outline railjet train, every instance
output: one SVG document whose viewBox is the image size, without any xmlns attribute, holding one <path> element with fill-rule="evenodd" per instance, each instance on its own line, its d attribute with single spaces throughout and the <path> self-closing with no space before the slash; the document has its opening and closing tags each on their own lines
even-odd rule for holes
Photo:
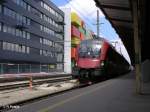
<svg viewBox="0 0 150 112">
<path fill-rule="evenodd" d="M 74 78 L 85 79 L 98 79 L 101 77 L 109 77 L 127 72 L 128 70 L 129 72 L 129 64 L 122 55 L 120 55 L 110 43 L 104 39 L 100 38 L 96 39 L 83 40 L 77 47 L 76 60 L 76 65 L 73 69 L 73 76 Z"/>
</svg>

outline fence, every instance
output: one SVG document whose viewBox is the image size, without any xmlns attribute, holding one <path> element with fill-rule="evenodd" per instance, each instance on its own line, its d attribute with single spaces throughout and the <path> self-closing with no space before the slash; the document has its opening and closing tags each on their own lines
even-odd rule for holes
<svg viewBox="0 0 150 112">
<path fill-rule="evenodd" d="M 0 74 L 11 74 L 15 73 L 13 74 L 18 73 L 32 73 L 47 72 L 58 71 L 56 65 L 54 64 L 19 64 L 5 63 L 0 63 Z"/>
</svg>

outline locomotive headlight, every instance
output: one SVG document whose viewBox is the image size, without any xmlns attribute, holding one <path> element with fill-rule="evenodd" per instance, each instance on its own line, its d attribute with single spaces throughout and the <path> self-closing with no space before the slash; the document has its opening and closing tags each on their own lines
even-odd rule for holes
<svg viewBox="0 0 150 112">
<path fill-rule="evenodd" d="M 104 66 L 104 61 L 102 61 L 101 64 L 101 66 Z"/>
</svg>

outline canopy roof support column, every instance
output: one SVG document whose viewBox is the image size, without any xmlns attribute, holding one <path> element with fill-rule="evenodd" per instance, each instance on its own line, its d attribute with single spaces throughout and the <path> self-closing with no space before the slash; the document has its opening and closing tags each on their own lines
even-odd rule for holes
<svg viewBox="0 0 150 112">
<path fill-rule="evenodd" d="M 139 17 L 138 13 L 139 15 L 138 6 L 138 0 L 132 0 L 133 10 L 133 19 L 134 25 L 133 23 L 134 27 L 134 41 L 135 55 L 135 68 L 136 82 L 136 92 L 137 94 L 141 94 L 142 92 L 142 87 L 141 72 L 141 45 L 139 35 Z"/>
</svg>

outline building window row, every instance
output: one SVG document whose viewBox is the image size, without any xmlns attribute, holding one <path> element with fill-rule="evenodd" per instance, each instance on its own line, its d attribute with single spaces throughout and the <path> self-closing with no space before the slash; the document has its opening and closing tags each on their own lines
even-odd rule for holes
<svg viewBox="0 0 150 112">
<path fill-rule="evenodd" d="M 31 13 L 40 17 L 40 11 L 38 11 L 38 10 L 34 8 L 23 0 L 12 0 L 13 2 L 22 7 L 26 10 L 31 12 Z"/>
<path fill-rule="evenodd" d="M 2 49 L 5 50 L 17 52 L 30 54 L 28 53 L 30 53 L 30 48 L 26 46 L 20 44 L 16 44 L 7 42 L 2 42 Z"/>
<path fill-rule="evenodd" d="M 21 6 L 32 13 L 33 14 L 37 16 L 51 24 L 60 29 L 63 30 L 63 25 L 60 25 L 58 24 L 53 20 L 49 17 L 39 11 L 28 4 L 22 0 L 13 0 L 16 4 Z M 27 18 L 26 20 L 26 18 L 21 16 L 22 15 L 16 14 L 18 16 L 16 17 L 17 19 L 18 20 L 24 23 L 25 24 L 26 24 L 30 25 L 31 21 L 31 20 Z M 13 17 L 14 19 L 13 15 L 14 16 L 13 12 L 15 11 L 13 11 L 9 9 L 7 10 L 9 11 L 5 11 L 11 13 L 9 14 L 8 15 Z M 60 17 L 58 16 L 59 19 L 61 16 L 62 20 L 59 21 L 63 21 L 63 17 L 62 18 L 61 14 Z M 49 6 L 45 4 L 45 6 L 44 4 L 45 8 L 48 7 L 49 7 Z M 59 15 L 57 12 L 56 13 L 56 15 Z M 55 12 L 55 11 L 51 11 L 54 12 Z"/>
<path fill-rule="evenodd" d="M 55 36 L 60 39 L 62 40 L 63 39 L 63 35 L 59 34 L 56 33 Z"/>
<path fill-rule="evenodd" d="M 40 43 L 45 45 L 52 46 L 53 46 L 53 42 L 49 40 L 41 38 L 40 39 Z"/>
<path fill-rule="evenodd" d="M 10 26 L 0 23 L 0 31 L 11 34 L 18 37 L 27 38 L 25 39 L 30 39 L 30 33 L 26 31 L 18 29 L 14 27 Z"/>
<path fill-rule="evenodd" d="M 14 19 L 15 19 L 19 22 L 25 24 L 30 25 L 31 21 L 30 19 L 24 16 L 23 16 L 16 12 L 6 7 L 4 7 L 4 15 L 6 15 L 13 18 Z"/>
<path fill-rule="evenodd" d="M 41 14 L 40 18 L 47 22 L 60 29 L 61 30 L 63 30 L 63 25 L 60 25 L 57 23 L 52 19 L 44 14 L 41 13 L 40 16 Z"/>
<path fill-rule="evenodd" d="M 63 51 L 63 46 L 57 43 L 55 43 L 55 47 L 58 51 L 62 52 L 60 51 Z"/>
<path fill-rule="evenodd" d="M 40 50 L 40 55 L 47 56 L 51 57 L 52 59 L 54 57 L 54 53 L 51 52 L 46 50 Z"/>
<path fill-rule="evenodd" d="M 31 10 L 31 6 L 25 2 L 23 1 L 25 0 L 12 0 L 13 2 L 20 6 L 29 11 Z"/>
<path fill-rule="evenodd" d="M 63 17 L 57 12 L 48 5 L 42 1 L 41 2 L 41 7 L 45 8 L 47 10 L 54 15 L 61 21 L 63 21 Z"/>
<path fill-rule="evenodd" d="M 40 25 L 40 30 L 45 32 L 46 33 L 51 35 L 55 35 L 55 32 L 52 30 L 42 25 Z"/>
<path fill-rule="evenodd" d="M 56 27 L 58 27 L 58 24 L 52 19 L 44 14 L 41 13 L 40 16 L 41 14 L 40 18 L 49 23 L 55 26 Z"/>
<path fill-rule="evenodd" d="M 12 0 L 13 2 L 27 10 L 31 12 L 39 17 L 42 16 L 41 13 L 41 12 L 34 8 L 23 0 Z M 60 21 L 63 21 L 63 17 L 60 15 L 55 11 L 51 8 L 49 11 L 54 15 L 59 18 L 62 20 Z M 41 4 L 42 7 L 47 9 L 48 6 L 50 8 L 48 5 L 42 2 L 40 3 L 43 3 L 43 7 Z M 45 16 L 45 20 L 50 23 L 51 23 L 51 20 L 46 18 L 46 14 Z M 56 23 L 53 23 L 53 25 L 57 26 Z M 44 15 L 43 14 L 43 16 L 44 16 Z"/>
</svg>

